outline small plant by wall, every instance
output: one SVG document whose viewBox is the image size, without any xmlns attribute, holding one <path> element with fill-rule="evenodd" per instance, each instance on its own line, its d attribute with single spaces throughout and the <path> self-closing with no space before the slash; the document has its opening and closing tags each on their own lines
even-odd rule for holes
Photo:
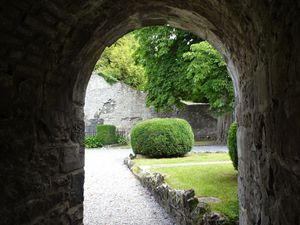
<svg viewBox="0 0 300 225">
<path fill-rule="evenodd" d="M 236 138 L 237 132 L 237 122 L 233 122 L 230 127 L 229 129 L 227 143 L 229 151 L 229 154 L 231 159 L 233 163 L 234 168 L 237 170 L 238 168 L 238 161 L 237 144 L 237 136 Z"/>
<path fill-rule="evenodd" d="M 85 136 L 85 138 L 84 143 L 86 148 L 98 148 L 103 146 L 102 142 L 95 136 Z"/>
<path fill-rule="evenodd" d="M 171 118 L 159 119 L 157 118 L 144 121 L 139 123 L 132 129 L 131 138 L 131 143 L 134 154 L 140 154 L 155 158 L 168 157 L 172 157 L 181 156 L 191 151 L 192 147 L 194 143 L 194 137 L 192 129 L 190 125 L 186 120 L 175 118 Z"/>
<path fill-rule="evenodd" d="M 117 143 L 116 127 L 113 125 L 97 125 L 96 130 L 96 136 L 101 142 L 104 145 L 114 144 Z"/>
<path fill-rule="evenodd" d="M 126 145 L 130 142 L 129 141 L 125 136 L 118 134 L 117 137 L 117 143 L 121 145 Z"/>
</svg>

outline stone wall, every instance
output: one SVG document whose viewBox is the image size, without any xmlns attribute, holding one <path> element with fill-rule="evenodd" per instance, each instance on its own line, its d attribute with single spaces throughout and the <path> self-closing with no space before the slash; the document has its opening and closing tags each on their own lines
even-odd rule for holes
<svg viewBox="0 0 300 225">
<path fill-rule="evenodd" d="M 201 140 L 209 138 L 214 139 L 216 138 L 217 128 L 217 120 L 213 117 L 209 110 L 209 106 L 206 104 L 194 104 L 186 105 L 181 109 L 171 113 L 157 113 L 150 108 L 146 107 L 146 94 L 140 91 L 135 90 L 129 86 L 121 82 L 118 82 L 112 85 L 109 84 L 100 76 L 93 74 L 88 85 L 86 93 L 84 110 L 85 112 L 85 130 L 87 135 L 95 134 L 95 128 L 97 124 L 114 124 L 119 130 L 124 132 L 126 136 L 129 136 L 131 129 L 138 121 L 158 117 L 176 117 L 186 119 L 192 126 L 196 140 Z"/>
<path fill-rule="evenodd" d="M 209 109 L 209 104 L 203 103 L 194 104 L 190 103 L 186 103 L 182 109 L 177 110 L 173 113 L 167 114 L 168 115 L 160 114 L 160 117 L 175 117 L 182 118 L 186 120 L 191 124 L 193 131 L 196 140 L 213 140 L 217 139 L 217 119 L 215 119 Z"/>
<path fill-rule="evenodd" d="M 225 144 L 227 143 L 227 139 L 228 133 L 230 126 L 234 120 L 234 113 L 228 113 L 218 118 L 217 123 L 217 143 L 220 144 Z"/>
<path fill-rule="evenodd" d="M 84 110 L 85 112 L 85 123 L 86 131 L 95 132 L 95 126 L 102 123 L 115 125 L 119 130 L 123 131 L 127 134 L 129 133 L 132 126 L 139 121 L 155 117 L 157 116 L 152 109 L 145 107 L 146 96 L 143 92 L 132 89 L 131 87 L 121 82 L 118 82 L 112 85 L 106 82 L 103 77 L 93 74 L 89 82 L 86 93 Z"/>
<path fill-rule="evenodd" d="M 196 197 L 193 189 L 187 190 L 177 190 L 172 188 L 167 184 L 165 183 L 163 174 L 157 173 L 151 173 L 138 166 L 134 166 L 134 162 L 128 158 L 123 161 L 139 180 L 143 186 L 147 188 L 154 197 L 159 204 L 164 208 L 175 221 L 177 225 L 221 225 L 230 224 L 228 219 L 220 214 L 215 212 L 211 212 L 209 205 L 205 202 Z"/>
</svg>

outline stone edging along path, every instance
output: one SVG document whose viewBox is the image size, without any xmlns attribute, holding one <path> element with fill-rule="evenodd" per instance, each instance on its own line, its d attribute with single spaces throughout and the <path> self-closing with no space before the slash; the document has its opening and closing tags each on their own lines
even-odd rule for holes
<svg viewBox="0 0 300 225">
<path fill-rule="evenodd" d="M 156 200 L 170 215 L 175 220 L 178 225 L 222 225 L 227 223 L 228 219 L 220 214 L 215 212 L 211 212 L 211 211 L 207 203 L 201 201 L 196 197 L 193 189 L 187 190 L 177 190 L 172 188 L 165 183 L 163 174 L 157 173 L 149 173 L 149 167 L 136 167 L 135 171 L 133 171 L 134 162 L 130 158 L 126 158 L 124 162 L 136 177 L 139 179 L 143 186 L 147 188 L 153 195 Z"/>
</svg>

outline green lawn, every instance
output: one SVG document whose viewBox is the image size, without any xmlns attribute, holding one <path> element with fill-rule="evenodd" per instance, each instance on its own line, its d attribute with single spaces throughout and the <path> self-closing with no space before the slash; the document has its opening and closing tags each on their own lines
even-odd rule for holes
<svg viewBox="0 0 300 225">
<path fill-rule="evenodd" d="M 172 158 L 152 159 L 135 159 L 134 162 L 138 165 L 151 165 L 168 164 L 183 163 L 198 162 L 202 162 L 221 161 L 230 161 L 230 156 L 226 153 L 189 153 L 184 157 Z"/>
<path fill-rule="evenodd" d="M 217 203 L 209 203 L 213 211 L 219 212 L 224 214 L 232 221 L 238 220 L 238 209 L 237 186 L 237 173 L 231 164 L 216 164 L 214 165 L 197 165 L 181 167 L 151 168 L 151 172 L 158 172 L 166 175 L 166 182 L 172 187 L 176 189 L 194 189 L 197 196 L 200 197 L 218 197 L 221 201 Z M 153 159 L 135 159 L 136 165 L 149 165 L 166 164 L 181 163 L 198 162 L 221 161 L 226 161 L 230 159 L 227 153 L 199 153 L 197 154 L 191 154 L 186 157 L 181 158 Z"/>
<path fill-rule="evenodd" d="M 111 146 L 112 149 L 131 149 L 131 145 L 117 145 L 115 146 Z"/>
<path fill-rule="evenodd" d="M 205 140 L 203 141 L 195 141 L 194 145 L 197 146 L 205 146 L 216 145 L 216 142 L 215 141 Z"/>
</svg>

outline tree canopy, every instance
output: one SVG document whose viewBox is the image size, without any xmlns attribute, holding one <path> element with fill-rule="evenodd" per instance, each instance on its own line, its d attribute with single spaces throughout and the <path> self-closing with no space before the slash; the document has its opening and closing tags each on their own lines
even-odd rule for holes
<svg viewBox="0 0 300 225">
<path fill-rule="evenodd" d="M 194 34 L 168 26 L 153 26 L 140 29 L 125 35 L 110 47 L 106 48 L 94 69 L 109 82 L 121 81 L 139 90 L 144 90 L 147 94 L 147 105 L 152 107 L 158 111 L 169 111 L 182 105 L 181 100 L 209 103 L 212 111 L 216 117 L 233 110 L 234 93 L 232 82 L 227 70 L 226 63 L 218 52 L 207 42 L 202 40 Z"/>
<path fill-rule="evenodd" d="M 193 84 L 193 80 L 188 78 L 186 73 L 189 63 L 183 59 L 183 54 L 189 51 L 191 45 L 200 41 L 199 38 L 191 33 L 178 29 L 167 26 L 157 26 L 153 27 L 147 27 L 136 31 L 135 35 L 140 44 L 135 54 L 136 61 L 144 66 L 148 80 L 145 87 L 145 91 L 147 92 L 147 104 L 154 107 L 156 110 L 165 111 L 171 110 L 175 106 L 180 106 L 180 100 L 191 94 L 191 87 Z"/>
<path fill-rule="evenodd" d="M 121 38 L 111 46 L 106 48 L 97 62 L 94 71 L 105 78 L 106 82 L 113 83 L 119 80 L 131 86 L 132 87 L 140 90 L 143 89 L 146 81 L 146 77 L 143 65 L 135 64 L 133 56 L 139 45 L 138 41 L 136 39 L 132 33 L 129 33 Z"/>
<path fill-rule="evenodd" d="M 203 41 L 196 44 L 191 45 L 190 51 L 183 55 L 184 59 L 189 62 L 187 70 L 187 77 L 193 80 L 194 85 L 192 94 L 190 95 L 191 100 L 196 100 L 200 97 L 197 96 L 203 96 L 208 102 L 212 110 L 217 117 L 225 113 L 232 111 L 234 106 L 234 95 L 233 84 L 231 78 L 228 73 L 227 66 L 225 62 L 217 50 L 215 50 L 207 41 Z"/>
<path fill-rule="evenodd" d="M 208 102 L 214 114 L 218 116 L 233 110 L 234 95 L 232 82 L 227 70 L 226 64 L 219 53 L 207 42 L 188 32 L 167 26 L 161 27 L 149 27 L 141 29 L 135 32 L 135 36 L 139 40 L 140 44 L 135 54 L 136 61 L 144 66 L 148 80 L 145 86 L 145 89 L 148 95 L 147 100 L 147 104 L 154 107 L 156 110 L 165 111 L 170 110 L 175 106 L 180 107 L 181 100 L 188 100 L 196 102 Z"/>
</svg>

